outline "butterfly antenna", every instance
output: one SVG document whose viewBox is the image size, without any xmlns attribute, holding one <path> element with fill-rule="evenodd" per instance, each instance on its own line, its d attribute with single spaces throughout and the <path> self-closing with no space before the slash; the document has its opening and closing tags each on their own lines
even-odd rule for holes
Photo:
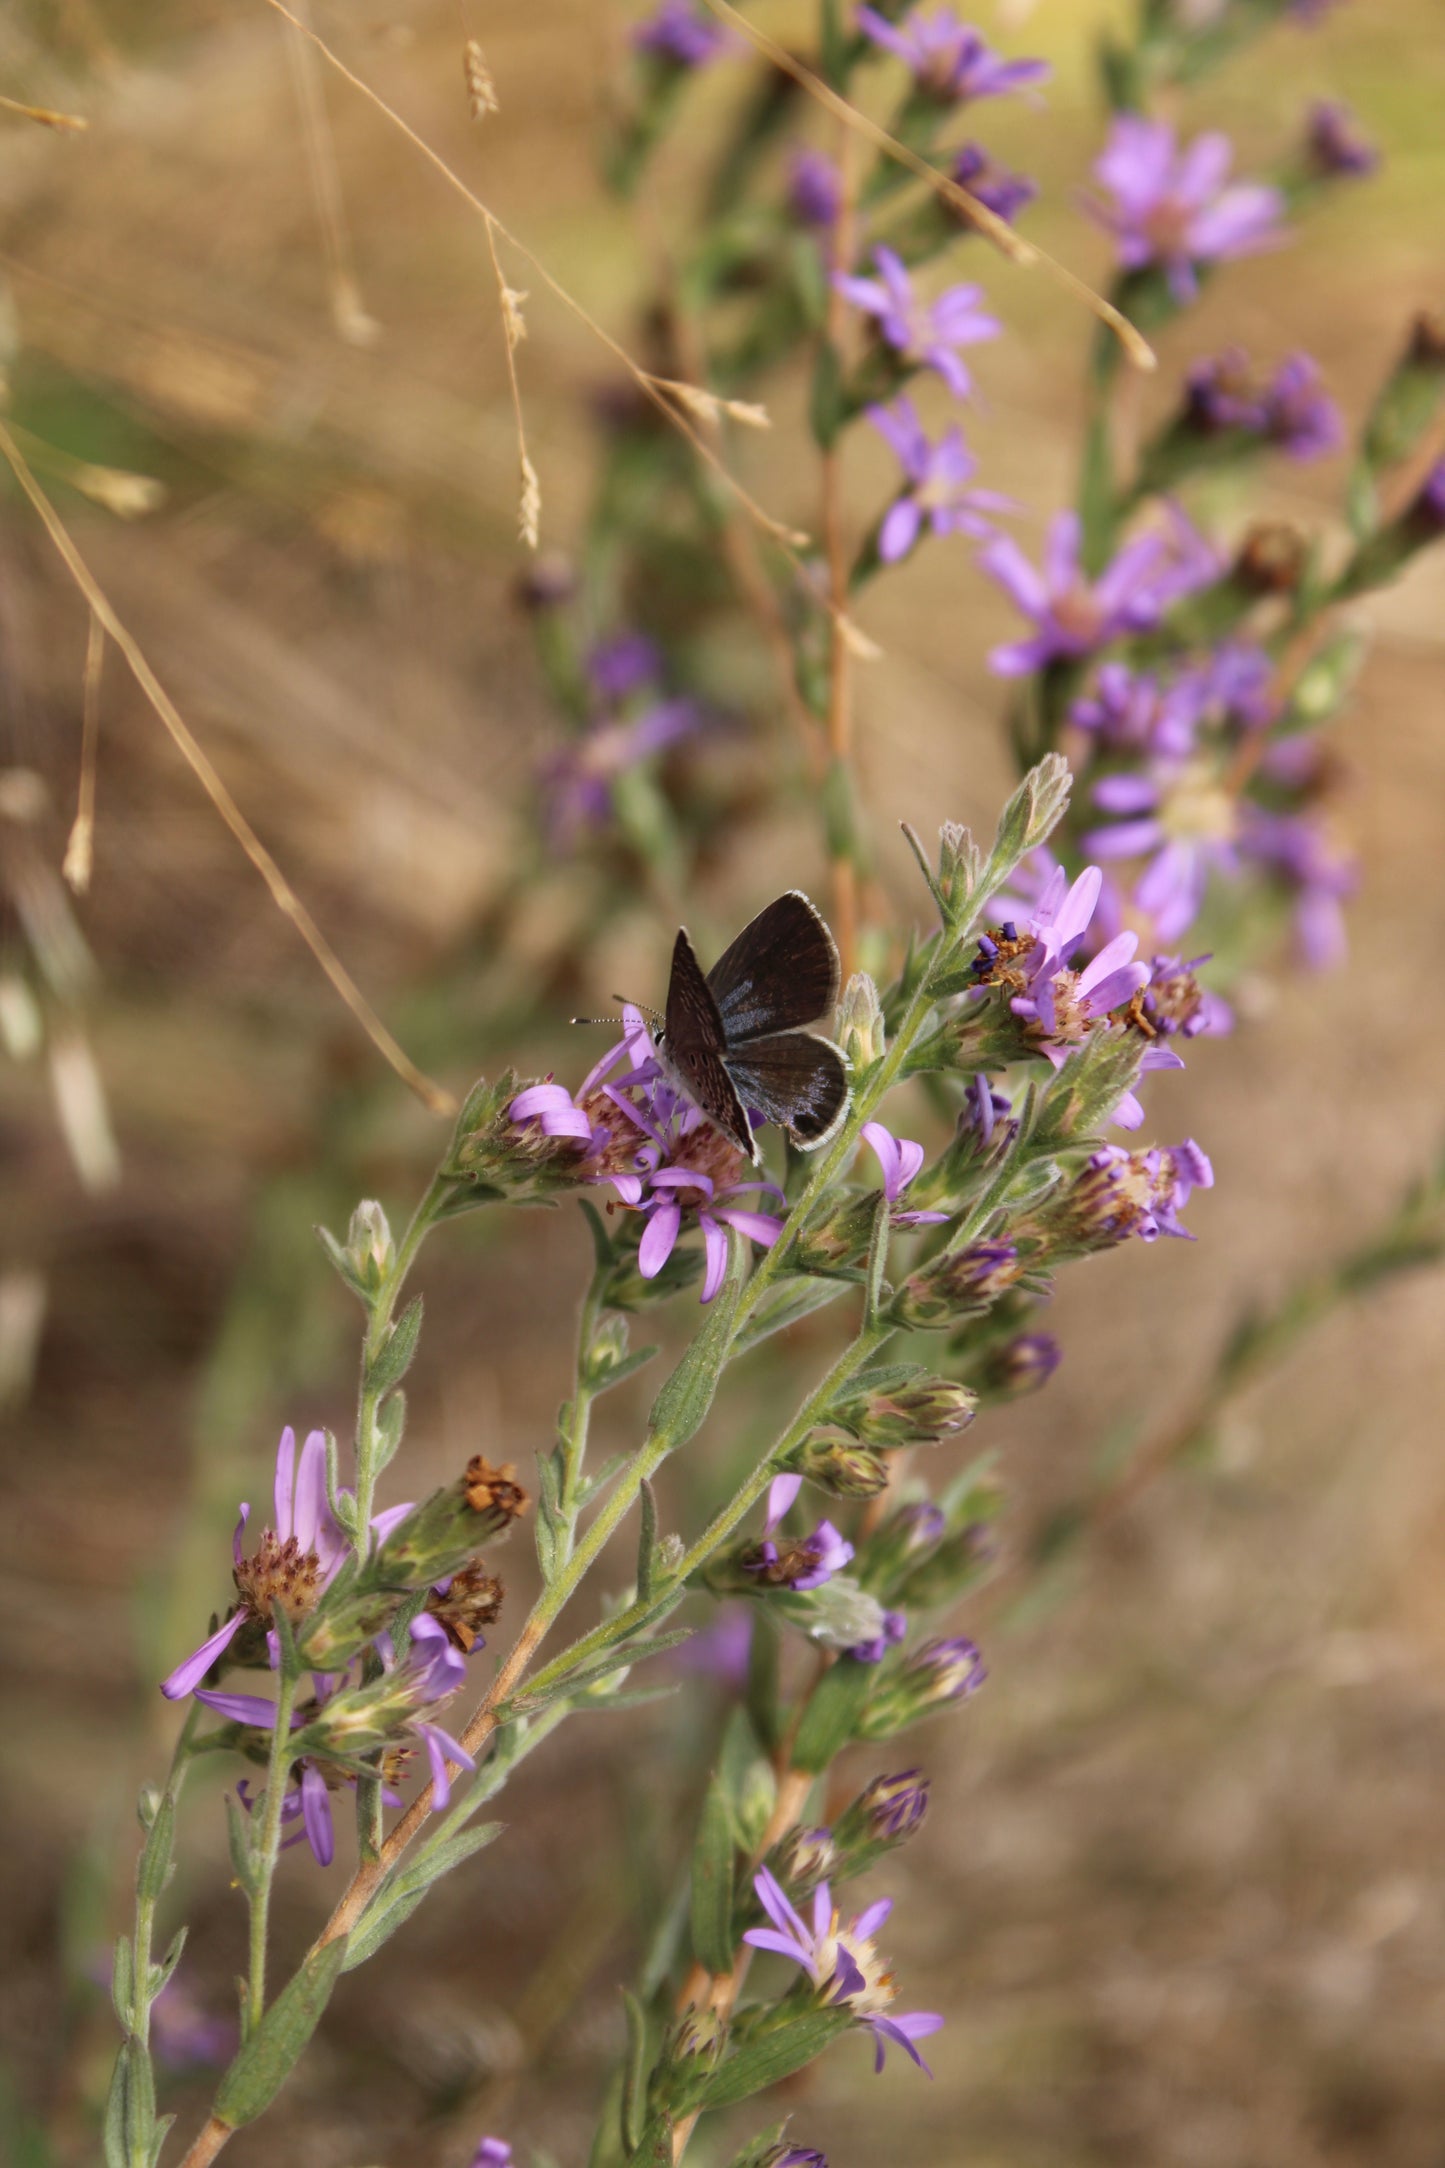
<svg viewBox="0 0 1445 2168">
<path fill-rule="evenodd" d="M 623 1019 L 616 1016 L 595 1017 L 575 1016 L 570 1019 L 570 1023 L 575 1026 L 619 1025 Z"/>
</svg>

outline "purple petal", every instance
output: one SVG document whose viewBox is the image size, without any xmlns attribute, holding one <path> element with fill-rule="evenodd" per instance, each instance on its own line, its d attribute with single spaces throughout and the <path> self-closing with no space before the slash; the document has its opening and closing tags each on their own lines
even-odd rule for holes
<svg viewBox="0 0 1445 2168">
<path fill-rule="evenodd" d="M 301 1808 L 307 1838 L 316 1861 L 324 1867 L 330 1864 L 334 1856 L 334 1830 L 328 1791 L 324 1778 L 309 1760 L 301 1771 Z"/>
<path fill-rule="evenodd" d="M 1023 613 L 1037 619 L 1044 615 L 1048 606 L 1048 596 L 1038 572 L 1011 537 L 1001 536 L 979 553 L 979 568 L 1000 584 Z M 1031 661 L 1022 665 L 1025 671 L 1034 667 Z M 1001 665 L 995 662 L 994 667 L 1001 670 Z"/>
<path fill-rule="evenodd" d="M 286 1529 L 278 1525 L 277 1534 L 293 1534 L 302 1552 L 316 1549 L 323 1522 L 330 1518 L 326 1490 L 326 1441 L 323 1431 L 313 1430 L 308 1434 L 297 1464 L 291 1523 Z"/>
<path fill-rule="evenodd" d="M 1157 807 L 1159 796 L 1157 785 L 1144 776 L 1117 774 L 1102 779 L 1095 784 L 1093 794 L 1095 802 L 1104 811 L 1114 814 L 1135 814 L 1151 811 Z"/>
<path fill-rule="evenodd" d="M 879 532 L 878 548 L 880 560 L 886 564 L 894 564 L 907 555 L 915 545 L 922 522 L 922 512 L 912 496 L 903 496 L 896 501 L 885 516 Z"/>
<path fill-rule="evenodd" d="M 257 1696 L 241 1694 L 230 1694 L 214 1690 L 196 1689 L 195 1698 L 218 1713 L 240 1723 L 266 1729 L 275 1729 L 276 1705 L 272 1700 Z"/>
<path fill-rule="evenodd" d="M 775 1477 L 769 1487 L 767 1498 L 765 1532 L 771 1531 L 785 1516 L 795 1502 L 803 1485 L 803 1477 L 798 1473 L 786 1472 Z"/>
<path fill-rule="evenodd" d="M 714 1217 L 734 1227 L 762 1246 L 771 1247 L 782 1231 L 782 1220 L 776 1215 L 728 1206 L 719 1206 Z"/>
<path fill-rule="evenodd" d="M 675 1203 L 665 1202 L 651 1213 L 639 1247 L 638 1262 L 640 1274 L 647 1279 L 654 1277 L 663 1269 L 675 1245 L 681 1224 L 681 1208 Z"/>
<path fill-rule="evenodd" d="M 274 1531 L 283 1539 L 292 1532 L 294 1469 L 296 1443 L 294 1429 L 288 1424 L 283 1430 L 278 1447 L 274 1487 Z"/>
<path fill-rule="evenodd" d="M 705 1251 L 705 1271 L 700 1300 L 705 1305 L 713 1300 L 723 1284 L 726 1275 L 728 1260 L 728 1245 L 725 1233 L 715 1217 L 705 1212 L 699 1216 Z"/>
<path fill-rule="evenodd" d="M 182 1699 L 195 1689 L 233 1639 L 248 1615 L 245 1609 L 240 1609 L 162 1682 L 160 1689 L 165 1697 L 172 1700 Z"/>
<path fill-rule="evenodd" d="M 884 1898 L 877 1901 L 866 1909 L 853 1923 L 853 1933 L 861 1939 L 869 1939 L 890 1915 L 893 1908 L 893 1900 Z"/>
<path fill-rule="evenodd" d="M 765 1911 L 777 1927 L 792 1935 L 800 1947 L 810 1947 L 810 1939 L 807 1927 L 788 1899 L 781 1885 L 771 1871 L 763 1866 L 754 1877 L 754 1890 Z"/>
</svg>

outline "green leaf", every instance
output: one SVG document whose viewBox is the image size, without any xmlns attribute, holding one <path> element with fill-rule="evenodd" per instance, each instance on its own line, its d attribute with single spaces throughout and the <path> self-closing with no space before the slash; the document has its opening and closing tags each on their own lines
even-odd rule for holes
<svg viewBox="0 0 1445 2168">
<path fill-rule="evenodd" d="M 390 1393 L 380 1405 L 375 1419 L 379 1444 L 378 1465 L 384 1468 L 394 1458 L 401 1444 L 405 1426 L 407 1406 L 405 1393 L 396 1389 Z"/>
<path fill-rule="evenodd" d="M 857 1721 L 873 1689 L 872 1666 L 844 1657 L 833 1665 L 814 1691 L 800 1724 L 792 1758 L 797 1769 L 817 1773 L 827 1768 L 841 1749 L 855 1737 Z"/>
<path fill-rule="evenodd" d="M 634 2152 L 641 2142 L 651 2059 L 647 2016 L 637 1997 L 625 1986 L 622 1990 L 627 2029 L 628 2048 L 624 2068 L 620 2117 L 624 2144 Z"/>
<path fill-rule="evenodd" d="M 134 1954 L 131 1939 L 124 1935 L 117 1938 L 113 1958 L 111 1992 L 116 2016 L 123 2028 L 130 2030 L 136 2022 L 134 1990 Z"/>
<path fill-rule="evenodd" d="M 249 1894 L 252 1887 L 253 1866 L 251 1850 L 252 1824 L 232 1791 L 225 1794 L 228 1841 L 232 1871 L 237 1884 L 243 1893 Z"/>
<path fill-rule="evenodd" d="M 556 1453 L 538 1453 L 537 1462 L 539 1492 L 534 1531 L 537 1554 L 544 1582 L 550 1586 L 564 1562 L 567 1523 L 561 1506 L 561 1478 Z"/>
<path fill-rule="evenodd" d="M 423 1298 L 418 1294 L 391 1328 L 383 1345 L 366 1363 L 365 1378 L 367 1386 L 379 1395 L 387 1393 L 401 1381 L 414 1358 L 423 1322 Z"/>
<path fill-rule="evenodd" d="M 606 1269 L 615 1262 L 616 1250 L 604 1219 L 595 1206 L 585 1199 L 579 1199 L 578 1203 L 587 1221 L 593 1240 L 595 1260 L 599 1269 Z"/>
<path fill-rule="evenodd" d="M 659 1393 L 650 1413 L 651 1436 L 669 1453 L 690 1441 L 707 1417 L 729 1352 L 732 1325 L 748 1266 L 748 1245 L 736 1230 L 728 1230 L 729 1262 L 724 1283 L 711 1305 L 706 1322 Z"/>
<path fill-rule="evenodd" d="M 875 1325 L 886 1301 L 891 1294 L 885 1278 L 891 1230 L 891 1217 L 889 1201 L 884 1190 L 877 1193 L 872 1236 L 870 1241 L 865 1284 L 865 1321 L 868 1326 Z"/>
<path fill-rule="evenodd" d="M 178 1964 L 187 1940 L 188 1929 L 184 1925 L 177 1930 L 160 1964 L 151 1966 L 147 1989 L 147 2000 L 153 2003 L 166 1987 Z"/>
<path fill-rule="evenodd" d="M 151 2161 L 156 2134 L 154 2076 L 148 2050 L 134 2035 L 125 2040 L 117 2057 L 104 2117 L 103 2143 L 106 2168 L 140 2168 Z"/>
<path fill-rule="evenodd" d="M 223 2076 L 215 2098 L 214 2114 L 235 2129 L 255 2119 L 271 2104 L 314 2033 L 347 1957 L 347 1940 L 343 1936 L 310 1956 L 278 1995 Z"/>
<path fill-rule="evenodd" d="M 435 1839 L 406 1868 L 386 1880 L 371 1901 L 348 1941 L 343 1971 L 350 1971 L 365 1961 L 410 1917 L 434 1883 L 493 1842 L 501 1833 L 506 1824 L 496 1821 Z"/>
<path fill-rule="evenodd" d="M 698 2090 L 701 2097 L 688 2103 L 711 2111 L 734 2105 L 785 2079 L 818 2058 L 854 2021 L 846 2009 L 811 2010 L 774 2028 L 740 2049 L 704 2078 Z"/>
<path fill-rule="evenodd" d="M 638 1558 L 636 1576 L 637 1601 L 649 1602 L 653 1596 L 658 1538 L 658 1522 L 655 1491 L 650 1481 L 644 1477 L 639 1485 L 640 1519 Z"/>
<path fill-rule="evenodd" d="M 842 1280 L 809 1275 L 782 1279 L 772 1284 L 739 1330 L 733 1346 L 733 1355 L 739 1355 L 838 1299 L 844 1291 L 845 1284 Z"/>
<path fill-rule="evenodd" d="M 149 1910 L 158 1901 L 169 1879 L 176 1818 L 175 1798 L 168 1790 L 161 1799 L 137 1865 L 136 1886 L 138 1907 Z"/>
<path fill-rule="evenodd" d="M 699 1963 L 715 1976 L 732 1970 L 735 1954 L 732 1936 L 736 1845 L 732 1817 L 721 1781 L 714 1775 L 705 1794 L 692 1860 L 691 1899 L 691 1929 L 693 1952 Z"/>
</svg>

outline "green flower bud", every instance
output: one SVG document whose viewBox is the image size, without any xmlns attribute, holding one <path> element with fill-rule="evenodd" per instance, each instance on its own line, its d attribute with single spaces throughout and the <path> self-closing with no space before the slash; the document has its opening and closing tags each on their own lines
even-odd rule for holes
<svg viewBox="0 0 1445 2168">
<path fill-rule="evenodd" d="M 884 1015 L 876 984 L 867 973 L 857 972 L 848 980 L 837 1014 L 837 1041 L 855 1077 L 881 1059 L 886 1051 L 887 1043 Z"/>
<path fill-rule="evenodd" d="M 973 1421 L 978 1396 L 964 1384 L 918 1370 L 914 1375 L 879 1383 L 833 1407 L 835 1419 L 866 1444 L 884 1446 L 904 1445 L 958 1434 Z"/>
<path fill-rule="evenodd" d="M 858 1278 L 873 1235 L 876 1206 L 876 1192 L 860 1196 L 845 1194 L 836 1201 L 831 1210 L 801 1234 L 794 1255 L 798 1270 L 817 1275 Z"/>
<path fill-rule="evenodd" d="M 821 1431 L 813 1434 L 793 1457 L 791 1465 L 811 1483 L 834 1496 L 865 1499 L 876 1496 L 888 1486 L 888 1465 L 879 1453 L 838 1435 Z"/>
<path fill-rule="evenodd" d="M 949 1703 L 961 1702 L 973 1694 L 986 1676 L 986 1667 L 976 1644 L 959 1636 L 925 1644 L 884 1680 L 861 1714 L 858 1726 L 859 1737 L 871 1740 L 885 1739 Z"/>
<path fill-rule="evenodd" d="M 895 1297 L 889 1314 L 896 1323 L 923 1329 L 948 1329 L 965 1317 L 985 1310 L 1021 1278 L 1024 1268 L 1013 1243 L 980 1242 L 956 1252 L 946 1253 L 909 1278 Z"/>
</svg>

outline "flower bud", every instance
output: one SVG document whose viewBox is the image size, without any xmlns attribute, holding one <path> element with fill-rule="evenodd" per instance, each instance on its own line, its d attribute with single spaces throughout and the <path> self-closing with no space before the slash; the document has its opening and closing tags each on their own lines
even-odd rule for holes
<svg viewBox="0 0 1445 2168">
<path fill-rule="evenodd" d="M 929 1780 L 917 1768 L 876 1778 L 847 1808 L 836 1825 L 835 1836 L 838 1849 L 848 1851 L 867 1846 L 873 1855 L 906 1839 L 922 1825 L 929 1802 Z"/>
<path fill-rule="evenodd" d="M 791 1465 L 811 1483 L 834 1496 L 854 1498 L 875 1497 L 888 1486 L 887 1463 L 879 1453 L 846 1438 L 820 1431 L 813 1434 L 793 1457 Z"/>
<path fill-rule="evenodd" d="M 835 1875 L 838 1864 L 838 1850 L 831 1831 L 825 1826 L 794 1830 L 769 1857 L 768 1863 L 777 1877 L 795 1898 L 809 1893 L 822 1882 L 828 1881 Z"/>
<path fill-rule="evenodd" d="M 902 1601 L 923 1609 L 944 1608 L 987 1577 L 998 1556 L 998 1540 L 988 1519 L 968 1521 L 905 1573 L 892 1592 Z"/>
<path fill-rule="evenodd" d="M 956 919 L 972 903 L 982 878 L 983 866 L 982 854 L 970 831 L 961 824 L 947 821 L 939 830 L 938 887 L 943 903 L 951 918 Z"/>
<path fill-rule="evenodd" d="M 891 1384 L 880 1384 L 834 1407 L 834 1418 L 867 1444 L 885 1446 L 905 1445 L 959 1433 L 972 1422 L 978 1397 L 969 1387 L 952 1380 L 923 1372 Z"/>
<path fill-rule="evenodd" d="M 328 1592 L 319 1609 L 307 1620 L 298 1636 L 298 1651 L 308 1667 L 322 1671 L 340 1671 L 386 1627 L 398 1606 L 400 1590 L 363 1586 L 341 1589 L 334 1600 Z"/>
<path fill-rule="evenodd" d="M 963 1318 L 984 1310 L 1018 1281 L 1024 1271 L 1014 1244 L 982 1242 L 938 1258 L 905 1281 L 894 1300 L 889 1316 L 899 1324 L 922 1329 L 946 1329 Z"/>
<path fill-rule="evenodd" d="M 378 1289 L 394 1261 L 394 1243 L 385 1213 L 379 1202 L 367 1199 L 357 1206 L 350 1221 L 346 1249 L 348 1259 L 359 1282 L 371 1289 Z"/>
<path fill-rule="evenodd" d="M 987 1671 L 976 1644 L 960 1637 L 928 1643 L 911 1656 L 871 1699 L 859 1720 L 859 1736 L 868 1739 L 884 1739 L 946 1704 L 967 1699 L 983 1681 Z"/>
<path fill-rule="evenodd" d="M 801 1233 L 795 1249 L 795 1262 L 800 1271 L 817 1275 L 856 1278 L 868 1250 L 873 1232 L 876 1207 L 875 1193 L 860 1196 L 841 1196 L 830 1211 Z"/>
<path fill-rule="evenodd" d="M 990 1400 L 1013 1399 L 1035 1391 L 1048 1382 L 1062 1358 L 1062 1351 L 1056 1339 L 1048 1333 L 1025 1333 L 989 1350 L 974 1373 L 980 1394 Z"/>
<path fill-rule="evenodd" d="M 875 982 L 867 973 L 857 972 L 849 979 L 837 1012 L 836 1040 L 855 1076 L 883 1057 L 887 1043 L 882 1007 Z"/>
<path fill-rule="evenodd" d="M 671 2044 L 670 2061 L 703 2059 L 709 2067 L 718 2061 L 725 2043 L 727 2028 L 725 2018 L 714 2008 L 688 2008 L 680 2017 Z"/>
</svg>

